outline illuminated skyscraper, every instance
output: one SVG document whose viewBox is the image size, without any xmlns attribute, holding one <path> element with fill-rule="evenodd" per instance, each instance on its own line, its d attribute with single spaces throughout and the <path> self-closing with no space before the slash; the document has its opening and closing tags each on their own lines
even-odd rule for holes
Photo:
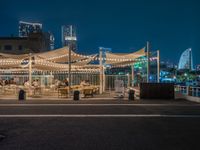
<svg viewBox="0 0 200 150">
<path fill-rule="evenodd" d="M 178 68 L 179 69 L 186 69 L 193 70 L 193 61 L 192 50 L 193 49 L 189 48 L 185 50 L 182 54 L 179 61 Z"/>
<path fill-rule="evenodd" d="M 19 37 L 28 37 L 30 33 L 38 33 L 42 32 L 42 24 L 38 23 L 34 23 L 21 21 L 19 23 Z"/>
<path fill-rule="evenodd" d="M 55 44 L 55 39 L 53 33 L 49 32 L 48 31 L 49 37 L 49 44 L 50 48 L 48 49 L 53 50 L 54 50 L 55 46 L 54 48 Z M 48 39 L 48 38 L 47 37 L 47 39 Z"/>
<path fill-rule="evenodd" d="M 69 46 L 70 42 L 72 45 L 72 50 L 75 51 L 77 50 L 77 41 L 76 30 L 74 26 L 70 25 L 64 25 L 61 27 L 62 33 L 62 46 Z"/>
<path fill-rule="evenodd" d="M 199 71 L 200 71 L 200 65 L 197 65 L 196 70 Z"/>
</svg>

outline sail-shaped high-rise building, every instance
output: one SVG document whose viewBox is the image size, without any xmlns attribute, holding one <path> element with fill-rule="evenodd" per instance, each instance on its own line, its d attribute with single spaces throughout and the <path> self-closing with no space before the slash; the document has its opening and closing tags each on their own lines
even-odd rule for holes
<svg viewBox="0 0 200 150">
<path fill-rule="evenodd" d="M 179 70 L 184 69 L 193 70 L 193 61 L 192 50 L 193 49 L 189 48 L 185 50 L 182 54 L 179 61 L 178 68 Z"/>
</svg>

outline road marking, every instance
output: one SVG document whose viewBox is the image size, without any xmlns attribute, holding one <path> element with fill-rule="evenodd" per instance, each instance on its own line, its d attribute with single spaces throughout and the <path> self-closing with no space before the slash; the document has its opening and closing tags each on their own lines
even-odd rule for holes
<svg viewBox="0 0 200 150">
<path fill-rule="evenodd" d="M 79 103 L 75 104 L 24 104 L 20 103 L 22 104 L 18 103 L 20 104 L 0 104 L 0 107 L 24 107 L 24 106 L 28 107 L 43 106 L 171 106 L 169 107 L 174 106 L 184 106 L 182 107 L 189 106 L 200 106 L 200 104 L 77 104 Z"/>
<path fill-rule="evenodd" d="M 36 115 L 0 115 L 0 118 L 200 118 L 200 115 L 173 115 L 155 114 L 70 114 L 51 114 L 49 115 L 40 114 Z"/>
</svg>

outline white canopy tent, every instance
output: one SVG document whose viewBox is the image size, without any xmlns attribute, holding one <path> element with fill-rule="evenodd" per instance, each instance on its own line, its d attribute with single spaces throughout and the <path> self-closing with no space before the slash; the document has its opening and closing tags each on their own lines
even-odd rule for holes
<svg viewBox="0 0 200 150">
<path fill-rule="evenodd" d="M 127 53 L 106 53 L 106 64 L 109 64 L 114 66 L 121 65 L 130 64 L 135 62 L 136 60 L 137 59 L 143 56 L 146 56 L 145 49 L 146 48 L 143 48 L 135 52 L 126 54 Z"/>
<path fill-rule="evenodd" d="M 30 59 L 32 63 L 31 67 L 35 69 L 42 70 L 56 71 L 63 70 L 68 70 L 68 63 L 67 65 L 68 59 L 69 51 L 68 47 L 65 47 L 52 51 L 41 53 L 30 54 L 16 55 L 0 53 L 0 59 L 1 57 L 0 64 L 0 68 L 5 69 L 28 68 L 29 68 L 29 63 Z M 85 55 L 81 55 L 74 52 L 71 53 L 72 60 L 71 58 L 72 68 L 75 70 L 80 69 L 84 70 L 86 67 L 87 71 L 89 69 L 97 69 L 98 67 L 98 65 L 88 65 L 90 62 L 94 60 L 97 56 L 98 55 L 91 55 L 87 56 Z M 30 58 L 31 56 L 31 60 Z"/>
<path fill-rule="evenodd" d="M 69 72 L 69 48 L 67 47 L 62 47 L 64 48 L 57 49 L 55 50 L 42 53 L 26 54 L 20 55 L 16 55 L 0 53 L 0 70 L 1 74 L 9 73 L 14 74 L 21 72 L 22 73 L 28 73 L 29 84 L 31 85 L 32 83 L 32 76 L 34 72 L 40 72 L 41 76 L 47 71 L 51 73 L 49 74 L 56 73 L 60 73 L 64 72 L 67 76 L 66 72 Z M 89 65 L 89 63 L 96 59 L 97 55 L 87 55 L 89 56 L 78 54 L 72 51 L 71 54 L 71 72 L 74 73 L 86 73 L 86 72 L 95 74 L 99 72 L 99 65 Z"/>
<path fill-rule="evenodd" d="M 32 71 L 45 71 L 56 72 L 61 71 L 68 72 L 69 70 L 69 63 L 68 65 L 69 57 L 69 47 L 65 47 L 51 51 L 40 53 L 27 54 L 19 55 L 14 55 L 10 54 L 0 53 L 0 70 L 7 70 L 15 72 L 18 71 L 18 72 L 27 70 L 28 73 L 29 71 L 29 79 L 31 79 Z M 132 53 L 115 53 L 107 52 L 104 59 L 102 56 L 102 54 L 100 51 L 99 58 L 97 54 L 91 55 L 82 55 L 71 51 L 71 71 L 74 72 L 95 72 L 100 74 L 100 82 L 104 82 L 103 76 L 105 77 L 103 64 L 102 61 L 105 60 L 105 64 L 108 64 L 115 67 L 115 66 L 131 64 L 135 63 L 139 59 L 143 56 L 147 56 L 147 53 L 145 52 L 145 48 L 144 48 Z M 90 64 L 90 63 L 95 60 L 99 60 L 99 64 Z M 133 67 L 132 70 L 134 69 Z"/>
</svg>

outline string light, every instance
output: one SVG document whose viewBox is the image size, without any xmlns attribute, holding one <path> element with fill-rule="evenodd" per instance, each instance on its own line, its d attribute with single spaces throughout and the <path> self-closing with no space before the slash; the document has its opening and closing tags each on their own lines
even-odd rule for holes
<svg viewBox="0 0 200 150">
<path fill-rule="evenodd" d="M 43 56 L 37 55 L 33 55 L 33 58 L 35 59 L 32 60 L 33 64 L 33 69 L 34 67 L 38 68 L 46 66 L 49 68 L 46 68 L 46 69 L 54 71 L 58 69 L 61 70 L 67 70 L 68 68 L 68 64 L 64 64 L 56 63 L 56 59 L 60 59 L 64 58 L 68 56 L 68 54 L 64 54 L 66 55 L 62 55 L 46 58 L 41 57 Z M 78 71 L 85 72 L 99 72 L 99 71 L 99 65 L 95 65 L 97 69 L 91 68 L 87 68 L 87 66 L 81 65 L 79 64 L 88 63 L 94 60 L 98 60 L 100 61 L 100 58 L 95 55 L 89 55 L 89 56 L 72 53 L 72 57 L 75 57 L 76 59 L 72 65 L 72 71 L 75 71 L 80 72 Z M 132 59 L 128 59 L 124 57 L 122 57 L 117 59 L 115 58 L 102 58 L 101 60 L 103 61 L 107 61 L 108 65 L 110 60 L 110 62 L 116 62 L 127 63 L 123 65 L 112 64 L 114 65 L 111 67 L 123 67 L 130 66 L 134 63 L 145 63 L 147 60 L 147 58 L 140 58 Z M 10 66 L 14 65 L 15 67 L 18 66 L 18 67 L 25 68 L 29 66 L 29 59 L 27 56 L 22 59 L 23 60 L 11 59 L 4 59 L 0 60 L 0 66 Z M 153 57 L 149 59 L 151 60 L 149 61 L 153 61 L 157 59 L 157 57 Z M 22 58 L 20 57 L 15 57 L 18 58 Z"/>
</svg>

